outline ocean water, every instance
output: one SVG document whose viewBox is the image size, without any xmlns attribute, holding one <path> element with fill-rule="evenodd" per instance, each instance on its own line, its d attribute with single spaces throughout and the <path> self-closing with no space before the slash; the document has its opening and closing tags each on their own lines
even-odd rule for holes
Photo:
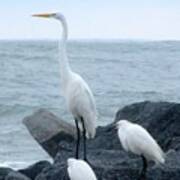
<svg viewBox="0 0 180 180">
<path fill-rule="evenodd" d="M 84 79 L 88 82 L 95 96 L 98 110 L 98 125 L 104 125 L 112 121 L 118 109 L 128 104 L 145 100 L 160 101 L 171 101 L 180 102 L 180 42 L 176 41 L 118 41 L 114 42 L 108 41 L 72 41 L 68 43 L 68 55 L 72 69 L 82 75 Z M 52 41 L 0 41 L 0 166 L 9 166 L 15 168 L 21 168 L 31 164 L 39 160 L 50 159 L 48 155 L 44 152 L 32 138 L 22 123 L 22 119 L 40 108 L 46 108 L 67 121 L 72 121 L 71 115 L 67 112 L 64 100 L 61 95 L 60 77 L 58 59 L 58 42 Z"/>
</svg>

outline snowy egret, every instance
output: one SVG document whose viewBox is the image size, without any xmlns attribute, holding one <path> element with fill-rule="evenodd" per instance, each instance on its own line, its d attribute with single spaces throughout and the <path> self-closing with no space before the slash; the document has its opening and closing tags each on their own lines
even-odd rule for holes
<svg viewBox="0 0 180 180">
<path fill-rule="evenodd" d="M 68 165 L 68 173 L 70 180 L 97 180 L 96 176 L 91 167 L 83 160 L 78 160 L 73 158 L 69 158 L 67 161 Z"/>
<path fill-rule="evenodd" d="M 59 63 L 61 64 L 60 69 L 60 70 L 62 85 L 63 94 L 66 100 L 69 111 L 71 112 L 75 120 L 75 123 L 77 131 L 77 137 L 76 152 L 75 156 L 77 160 L 79 157 L 79 147 L 81 134 L 79 125 L 80 126 L 82 126 L 83 132 L 83 138 L 84 156 L 84 160 L 87 160 L 86 151 L 86 137 L 90 138 L 94 138 L 96 131 L 96 107 L 94 97 L 87 83 L 83 80 L 81 76 L 71 70 L 68 59 L 66 49 L 67 40 L 68 36 L 68 28 L 66 20 L 64 16 L 60 13 L 49 13 L 51 14 L 45 13 L 47 14 L 38 14 L 32 15 L 36 17 L 49 18 L 55 19 L 61 22 L 63 30 L 62 35 L 60 46 L 61 53 L 60 54 Z"/>
<path fill-rule="evenodd" d="M 163 164 L 165 161 L 165 157 L 164 153 L 161 148 L 149 133 L 148 131 L 141 126 L 137 124 L 130 122 L 127 120 L 119 120 L 121 121 L 117 122 L 118 136 L 123 147 L 125 151 L 128 151 L 141 156 L 143 161 L 143 167 L 141 173 L 141 178 L 144 179 L 146 178 L 147 162 L 148 161 L 153 161 L 157 164 Z"/>
</svg>

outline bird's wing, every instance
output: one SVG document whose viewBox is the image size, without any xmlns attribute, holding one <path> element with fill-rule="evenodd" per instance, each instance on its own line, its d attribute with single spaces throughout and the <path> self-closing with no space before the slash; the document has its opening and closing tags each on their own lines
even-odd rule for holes
<svg viewBox="0 0 180 180">
<path fill-rule="evenodd" d="M 127 140 L 128 138 L 126 129 L 119 129 L 118 132 L 118 136 L 120 140 L 122 147 L 127 151 L 129 151 L 129 148 Z"/>
<path fill-rule="evenodd" d="M 129 135 L 127 139 L 128 146 L 130 150 L 131 151 L 136 154 L 140 155 L 144 155 L 147 159 L 155 160 L 157 157 L 157 160 L 163 158 L 163 154 L 164 154 L 160 147 L 157 143 L 149 133 L 147 130 L 142 127 L 138 125 L 132 125 L 129 129 L 128 131 Z"/>
<path fill-rule="evenodd" d="M 95 136 L 96 130 L 96 124 L 97 114 L 95 102 L 93 95 L 90 89 L 87 84 L 80 76 L 76 75 L 76 79 L 72 81 L 72 82 L 69 86 L 69 90 L 67 98 L 69 98 L 68 100 L 69 108 L 72 113 L 74 117 L 79 118 L 83 118 L 87 132 L 87 137 L 92 138 Z"/>
<path fill-rule="evenodd" d="M 72 106 L 74 106 L 73 108 L 81 110 L 95 112 L 96 110 L 95 101 L 92 93 L 89 87 L 85 81 L 78 75 L 76 73 L 76 78 L 69 84 L 68 93 L 68 97 L 70 101 Z"/>
</svg>

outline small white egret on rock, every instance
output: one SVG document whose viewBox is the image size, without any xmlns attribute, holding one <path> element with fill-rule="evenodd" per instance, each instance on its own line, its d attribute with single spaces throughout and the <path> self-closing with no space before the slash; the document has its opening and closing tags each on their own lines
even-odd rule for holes
<svg viewBox="0 0 180 180">
<path fill-rule="evenodd" d="M 60 48 L 61 52 L 60 54 L 59 63 L 61 64 L 60 69 L 60 70 L 62 85 L 63 94 L 66 100 L 69 111 L 71 112 L 75 120 L 76 127 L 77 131 L 77 137 L 76 152 L 75 156 L 77 160 L 79 157 L 79 151 L 80 137 L 81 135 L 79 125 L 82 125 L 83 130 L 83 134 L 84 156 L 84 160 L 87 160 L 86 151 L 86 137 L 90 138 L 94 138 L 96 131 L 96 110 L 95 101 L 92 93 L 87 83 L 83 80 L 81 76 L 71 70 L 68 60 L 67 54 L 66 51 L 66 46 L 68 35 L 68 28 L 66 20 L 64 16 L 60 13 L 53 13 L 47 14 L 38 14 L 32 15 L 36 17 L 49 18 L 55 19 L 61 22 L 63 30 L 62 35 L 62 39 L 60 44 Z"/>
<path fill-rule="evenodd" d="M 96 176 L 92 169 L 86 162 L 82 160 L 78 160 L 73 158 L 69 158 L 67 161 L 68 165 L 68 169 L 67 169 L 70 180 L 97 180 Z"/>
<path fill-rule="evenodd" d="M 125 151 L 135 153 L 133 154 L 139 155 L 142 157 L 143 163 L 143 167 L 141 173 L 141 179 L 145 179 L 146 178 L 147 162 L 148 161 L 153 161 L 157 164 L 163 164 L 165 161 L 165 155 L 161 148 L 149 133 L 148 131 L 141 126 L 137 124 L 130 122 L 127 120 L 121 120 L 116 124 L 118 131 L 118 136 L 123 147 Z"/>
</svg>

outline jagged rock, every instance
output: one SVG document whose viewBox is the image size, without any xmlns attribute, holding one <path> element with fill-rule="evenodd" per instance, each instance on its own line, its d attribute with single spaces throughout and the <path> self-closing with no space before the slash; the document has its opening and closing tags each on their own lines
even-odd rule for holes
<svg viewBox="0 0 180 180">
<path fill-rule="evenodd" d="M 3 167 L 1 168 L 0 169 L 0 180 L 4 180 L 7 175 L 12 171 L 14 171 L 12 169 Z"/>
<path fill-rule="evenodd" d="M 158 141 L 165 151 L 166 151 L 170 148 L 178 150 L 179 144 L 175 143 L 179 143 L 180 131 L 180 104 L 161 102 L 157 103 L 149 102 L 143 102 L 130 105 L 117 112 L 115 121 L 111 124 L 104 127 L 98 127 L 97 130 L 96 138 L 92 140 L 88 140 L 88 158 L 90 162 L 92 167 L 98 176 L 98 180 L 134 180 L 138 179 L 140 170 L 141 170 L 142 166 L 141 158 L 123 151 L 117 137 L 117 131 L 114 127 L 114 124 L 120 119 L 127 119 L 134 122 L 138 123 L 142 125 L 149 130 Z M 59 149 L 58 153 L 55 158 L 55 162 L 53 166 L 49 168 L 43 170 L 39 175 L 36 180 L 46 180 L 67 179 L 67 162 L 66 162 L 68 158 L 74 156 L 74 152 L 75 142 L 72 137 L 71 141 L 61 140 L 59 144 Z M 148 180 L 179 180 L 180 174 L 180 151 L 172 151 L 167 154 L 166 165 L 156 167 L 153 163 L 149 163 L 148 174 Z M 81 150 L 82 153 L 82 147 Z"/>
<path fill-rule="evenodd" d="M 90 164 L 94 170 L 99 180 L 137 180 L 139 177 L 139 173 L 142 167 L 142 162 L 140 157 L 126 152 L 122 150 L 120 143 L 117 137 L 117 131 L 114 126 L 117 121 L 121 119 L 126 119 L 140 124 L 146 128 L 153 136 L 167 153 L 166 161 L 165 165 L 157 166 L 150 162 L 149 165 L 147 175 L 147 180 L 179 180 L 180 174 L 180 104 L 164 102 L 144 102 L 140 103 L 136 103 L 125 107 L 117 112 L 116 117 L 114 122 L 104 127 L 98 127 L 95 139 L 87 141 L 88 157 Z M 25 119 L 24 121 L 29 130 L 46 151 L 54 157 L 54 162 L 53 164 L 41 169 L 37 176 L 34 176 L 35 180 L 68 180 L 67 169 L 67 159 L 70 157 L 74 157 L 75 141 L 75 130 L 73 126 L 62 121 L 52 114 L 44 110 L 40 110 L 33 115 Z M 82 159 L 82 147 L 80 147 L 81 152 L 80 156 Z M 52 122 L 52 126 L 46 127 Z M 51 136 L 47 136 L 49 132 Z M 35 123 L 34 121 L 39 121 Z M 53 148 L 50 146 L 53 145 Z M 171 149 L 173 150 L 167 151 Z"/>
<path fill-rule="evenodd" d="M 148 172 L 147 174 L 148 176 L 148 180 L 178 180 L 180 176 L 180 152 L 177 152 L 173 150 L 171 150 L 167 153 L 166 158 L 166 162 L 165 164 L 160 166 L 157 169 L 156 165 L 151 168 Z"/>
<path fill-rule="evenodd" d="M 43 148 L 51 157 L 55 157 L 56 154 L 58 150 L 58 142 L 62 140 L 60 139 L 68 139 L 67 133 L 68 134 L 74 136 L 75 136 L 75 131 L 74 127 L 70 124 L 58 118 L 53 114 L 44 109 L 40 109 L 32 115 L 25 118 L 24 118 L 23 122 L 33 137 Z M 64 137 L 64 132 L 67 135 L 65 136 Z"/>
<path fill-rule="evenodd" d="M 123 151 L 111 150 L 95 150 L 91 152 L 89 158 L 90 163 L 96 174 L 99 180 L 138 180 L 140 171 L 142 167 L 142 163 L 140 158 L 136 156 L 127 153 Z M 166 164 L 157 166 L 151 163 L 149 164 L 148 173 L 147 172 L 148 177 L 147 180 L 179 180 L 180 174 L 180 162 L 179 160 L 180 156 L 180 152 L 171 151 L 173 152 L 168 153 L 166 159 Z M 68 180 L 67 169 L 66 159 L 74 154 L 70 153 L 63 152 L 58 154 L 56 158 L 56 162 L 53 166 L 43 170 L 37 177 L 36 180 L 54 180 L 58 179 L 63 180 Z"/>
<path fill-rule="evenodd" d="M 9 173 L 8 174 L 5 178 L 5 180 L 31 180 L 31 179 L 22 174 L 18 172 L 13 171 Z"/>
<path fill-rule="evenodd" d="M 47 161 L 41 161 L 37 163 L 28 167 L 29 168 L 19 170 L 19 172 L 30 178 L 32 180 L 34 180 L 39 173 L 45 168 L 47 168 L 51 166 L 51 164 Z"/>
</svg>

